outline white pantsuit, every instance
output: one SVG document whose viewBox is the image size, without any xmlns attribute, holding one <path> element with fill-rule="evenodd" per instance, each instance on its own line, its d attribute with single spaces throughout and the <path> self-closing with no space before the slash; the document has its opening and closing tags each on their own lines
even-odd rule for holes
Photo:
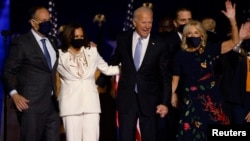
<svg viewBox="0 0 250 141">
<path fill-rule="evenodd" d="M 69 49 L 66 53 L 59 49 L 59 54 L 58 71 L 60 75 L 60 82 L 61 84 L 58 98 L 60 111 L 60 115 L 63 119 L 66 135 L 67 141 L 99 141 L 99 114 L 101 111 L 99 97 L 97 88 L 95 82 L 95 73 L 98 68 L 103 74 L 109 75 L 115 75 L 119 73 L 119 66 L 108 66 L 107 64 L 98 53 L 96 47 L 86 48 L 82 47 L 79 54 L 72 54 Z"/>
<path fill-rule="evenodd" d="M 99 114 L 95 113 L 85 113 L 80 115 L 66 116 L 62 117 L 63 123 L 67 130 L 66 131 L 67 137 L 67 141 L 98 141 L 99 139 L 99 121 L 100 119 Z"/>
</svg>

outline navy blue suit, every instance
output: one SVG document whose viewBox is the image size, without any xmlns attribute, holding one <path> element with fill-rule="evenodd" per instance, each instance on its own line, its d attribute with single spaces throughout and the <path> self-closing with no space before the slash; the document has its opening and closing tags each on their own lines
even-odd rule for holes
<svg viewBox="0 0 250 141">
<path fill-rule="evenodd" d="M 171 74 L 167 68 L 168 66 L 168 54 L 165 42 L 160 37 L 151 34 L 146 51 L 144 58 L 138 71 L 137 72 L 133 60 L 132 47 L 132 43 L 133 31 L 128 31 L 120 34 L 117 38 L 117 46 L 114 54 L 111 58 L 109 65 L 116 65 L 121 64 L 121 72 L 119 81 L 118 85 L 117 98 L 117 106 L 119 115 L 120 135 L 119 133 L 120 141 L 124 141 L 135 140 L 135 128 L 138 117 L 140 121 L 140 125 L 142 140 L 147 141 L 156 141 L 156 120 L 157 118 L 156 113 L 156 109 L 157 105 L 162 104 L 166 105 L 169 100 L 171 92 Z M 135 93 L 135 84 L 137 84 L 138 93 Z"/>
<path fill-rule="evenodd" d="M 12 41 L 11 44 L 10 53 L 5 63 L 3 74 L 3 79 L 4 89 L 7 95 L 12 90 L 16 89 L 18 93 L 30 101 L 28 103 L 29 108 L 21 112 L 18 111 L 18 118 L 20 123 L 21 133 L 21 141 L 47 141 L 45 140 L 53 141 L 59 141 L 60 129 L 60 121 L 58 113 L 58 109 L 55 97 L 56 91 L 56 77 L 57 59 L 51 71 L 45 57 L 39 45 L 31 31 L 27 32 L 27 33 L 20 36 Z M 56 57 L 58 58 L 58 53 L 55 40 L 49 38 L 50 41 L 56 53 Z"/>
</svg>

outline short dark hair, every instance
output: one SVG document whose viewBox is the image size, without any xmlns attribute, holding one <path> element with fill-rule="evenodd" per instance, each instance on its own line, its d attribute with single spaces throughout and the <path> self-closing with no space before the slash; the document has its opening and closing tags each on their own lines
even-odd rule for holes
<svg viewBox="0 0 250 141">
<path fill-rule="evenodd" d="M 48 9 L 46 7 L 38 5 L 34 6 L 33 6 L 29 9 L 28 13 L 29 17 L 29 19 L 34 19 L 36 15 L 36 11 L 40 9 Z"/>
<path fill-rule="evenodd" d="M 174 17 L 174 19 L 177 19 L 178 17 L 179 12 L 184 11 L 190 11 L 188 12 L 192 13 L 191 9 L 190 9 L 186 7 L 179 7 L 176 11 Z"/>
</svg>

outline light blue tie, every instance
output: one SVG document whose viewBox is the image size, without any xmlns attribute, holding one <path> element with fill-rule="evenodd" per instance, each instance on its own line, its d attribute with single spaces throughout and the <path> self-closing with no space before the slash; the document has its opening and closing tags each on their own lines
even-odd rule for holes
<svg viewBox="0 0 250 141">
<path fill-rule="evenodd" d="M 137 71 L 139 69 L 141 56 L 142 46 L 141 38 L 138 38 L 138 41 L 135 49 L 134 56 L 134 63 Z"/>
<path fill-rule="evenodd" d="M 52 69 L 51 60 L 50 55 L 47 49 L 46 43 L 46 39 L 41 39 L 41 41 L 43 45 L 44 54 L 46 58 L 49 68 Z"/>
<path fill-rule="evenodd" d="M 137 72 L 138 70 L 140 65 L 141 53 L 142 49 L 142 45 L 141 38 L 138 38 L 138 41 L 135 49 L 134 58 L 134 62 Z M 137 82 L 135 85 L 135 92 L 139 93 L 138 92 L 137 87 Z"/>
</svg>

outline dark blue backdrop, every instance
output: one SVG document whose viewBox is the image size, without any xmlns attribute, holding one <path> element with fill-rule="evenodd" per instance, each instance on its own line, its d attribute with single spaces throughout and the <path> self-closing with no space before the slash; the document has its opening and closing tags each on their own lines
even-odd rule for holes
<svg viewBox="0 0 250 141">
<path fill-rule="evenodd" d="M 7 30 L 9 30 L 9 8 L 10 0 L 2 0 L 0 3 L 0 29 L 1 33 L 0 44 L 0 74 L 2 74 L 3 66 L 5 55 L 7 53 L 5 53 L 8 47 L 7 46 L 9 40 L 7 35 L 5 34 L 8 34 Z M 2 82 L 0 79 L 0 121 L 4 120 L 3 119 L 3 111 L 4 95 L 2 84 Z M 3 122 L 0 122 L 0 130 L 1 132 L 3 128 Z M 2 135 L 0 131 L 0 138 Z"/>
<path fill-rule="evenodd" d="M 72 21 L 78 21 L 82 23 L 91 39 L 96 41 L 98 33 L 98 25 L 93 23 L 93 18 L 96 14 L 100 13 L 106 15 L 106 21 L 103 27 L 103 29 L 106 38 L 114 38 L 117 32 L 121 31 L 125 18 L 127 6 L 130 0 L 89 0 L 88 1 L 76 0 L 65 1 L 59 0 L 54 0 L 58 14 L 58 22 L 59 26 Z M 224 8 L 224 4 L 225 0 L 134 0 L 134 7 L 137 8 L 145 2 L 149 2 L 153 3 L 154 17 L 154 25 L 153 29 L 155 32 L 158 28 L 158 21 L 166 16 L 172 16 L 177 8 L 185 6 L 191 9 L 193 13 L 193 17 L 196 19 L 200 19 L 204 16 L 211 16 L 215 18 L 218 23 L 219 29 L 226 27 L 222 25 L 228 22 L 227 21 L 220 11 Z M 29 28 L 27 13 L 28 8 L 32 5 L 41 4 L 46 6 L 49 0 L 11 0 L 11 30 L 14 32 L 21 33 L 27 31 Z M 231 0 L 236 2 L 239 16 L 237 17 L 241 18 L 242 8 L 246 7 L 246 3 L 241 0 Z"/>
</svg>

